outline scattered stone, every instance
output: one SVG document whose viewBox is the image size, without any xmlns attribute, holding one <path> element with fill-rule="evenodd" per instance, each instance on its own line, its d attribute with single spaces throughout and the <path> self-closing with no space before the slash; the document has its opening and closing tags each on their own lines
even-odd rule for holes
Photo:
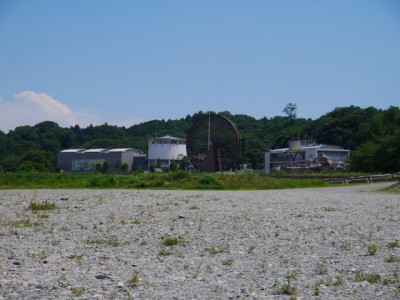
<svg viewBox="0 0 400 300">
<path fill-rule="evenodd" d="M 271 299 L 290 298 L 276 292 L 275 282 L 285 285 L 289 272 L 298 271 L 297 279 L 291 279 L 291 284 L 297 288 L 297 299 L 314 299 L 316 282 L 324 281 L 319 290 L 322 299 L 397 299 L 400 280 L 394 275 L 398 273 L 398 264 L 383 262 L 396 250 L 386 246 L 388 242 L 399 240 L 400 208 L 397 194 L 370 192 L 385 186 L 385 183 L 318 189 L 292 189 L 269 191 L 182 191 L 144 190 L 139 193 L 135 190 L 0 190 L 0 215 L 5 222 L 27 220 L 40 223 L 40 226 L 14 227 L 6 225 L 0 227 L 1 244 L 0 271 L 0 299 L 71 299 L 80 293 L 79 299 L 236 299 Z M 74 209 L 74 201 L 46 214 L 49 218 L 39 218 L 33 212 L 25 210 L 27 199 L 90 199 L 79 203 L 79 209 Z M 366 281 L 356 282 L 357 271 L 364 275 L 381 274 L 382 280 L 371 284 Z M 165 236 L 179 237 L 184 243 L 167 247 L 161 241 Z M 364 255 L 371 240 L 380 247 L 377 255 Z M 188 214 L 188 207 L 196 206 L 204 208 Z M 206 251 L 217 248 L 222 251 Z M 136 219 L 141 225 L 133 224 Z M 326 212 L 325 207 L 333 208 Z"/>
<path fill-rule="evenodd" d="M 112 280 L 112 278 L 106 275 L 96 275 L 95 278 L 97 279 L 104 280 L 105 279 Z"/>
<path fill-rule="evenodd" d="M 123 282 L 121 281 L 120 281 L 117 283 L 117 287 L 121 288 L 125 286 Z"/>
</svg>

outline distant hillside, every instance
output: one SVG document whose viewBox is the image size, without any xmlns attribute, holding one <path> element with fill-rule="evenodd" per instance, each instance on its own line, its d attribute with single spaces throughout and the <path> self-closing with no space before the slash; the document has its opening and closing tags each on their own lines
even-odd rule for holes
<svg viewBox="0 0 400 300">
<path fill-rule="evenodd" d="M 335 109 L 315 120 L 298 118 L 293 114 L 268 118 L 257 119 L 246 115 L 233 115 L 226 111 L 219 113 L 228 117 L 236 124 L 240 131 L 245 144 L 243 159 L 252 169 L 262 169 L 264 165 L 264 152 L 270 149 L 285 147 L 292 138 L 311 138 L 321 143 L 338 145 L 352 150 L 351 161 L 351 169 L 358 171 L 379 172 L 400 171 L 400 112 L 399 107 L 390 106 L 387 110 L 382 110 L 371 107 L 363 109 L 359 107 L 350 106 Z M 105 124 L 83 128 L 78 125 L 68 128 L 62 128 L 56 123 L 49 121 L 39 123 L 34 126 L 20 126 L 6 134 L 0 130 L 0 171 L 9 172 L 20 170 L 27 170 L 56 171 L 56 155 L 60 150 L 70 148 L 99 148 L 132 147 L 147 152 L 147 142 L 150 137 L 168 135 L 179 137 L 186 137 L 187 130 L 191 127 L 193 120 L 204 113 L 202 111 L 178 120 L 154 120 L 135 125 L 128 128 Z"/>
</svg>

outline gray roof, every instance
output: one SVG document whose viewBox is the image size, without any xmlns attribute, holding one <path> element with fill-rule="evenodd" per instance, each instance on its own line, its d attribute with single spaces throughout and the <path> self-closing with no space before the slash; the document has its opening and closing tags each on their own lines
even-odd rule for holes
<svg viewBox="0 0 400 300">
<path fill-rule="evenodd" d="M 134 148 L 112 148 L 114 149 L 109 149 L 108 152 L 124 152 L 133 151 L 141 153 L 143 153 L 142 151 Z"/>
<path fill-rule="evenodd" d="M 150 140 L 156 139 L 171 140 L 187 140 L 183 138 L 181 138 L 173 137 L 169 135 L 165 135 L 167 136 L 160 137 L 150 138 Z"/>
<path fill-rule="evenodd" d="M 100 148 L 96 149 L 90 149 L 83 151 L 86 153 L 100 153 L 107 152 L 108 149 L 103 148 Z"/>
<path fill-rule="evenodd" d="M 66 149 L 61 151 L 61 153 L 118 153 L 131 151 L 133 152 L 144 153 L 143 151 L 133 148 L 115 148 L 111 149 L 103 148 L 94 148 L 92 149 Z"/>
<path fill-rule="evenodd" d="M 80 152 L 78 153 L 85 151 L 85 149 L 64 149 L 66 150 L 62 150 L 61 152 L 66 153 L 76 153 Z"/>
<path fill-rule="evenodd" d="M 340 151 L 351 151 L 346 149 L 345 149 L 342 147 L 334 145 L 315 144 L 315 145 L 304 146 L 300 146 L 300 150 L 313 149 L 329 150 Z M 273 149 L 268 152 L 275 153 L 279 153 L 286 152 L 290 150 L 290 148 L 282 148 L 278 149 Z"/>
</svg>

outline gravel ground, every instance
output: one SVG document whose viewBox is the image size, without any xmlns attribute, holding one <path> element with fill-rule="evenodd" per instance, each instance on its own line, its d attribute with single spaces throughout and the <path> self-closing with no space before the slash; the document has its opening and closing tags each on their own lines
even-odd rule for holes
<svg viewBox="0 0 400 300">
<path fill-rule="evenodd" d="M 128 190 L 24 190 L 0 191 L 0 299 L 245 299 L 371 299 L 400 299 L 400 195 L 374 192 L 390 183 L 316 189 L 300 189 L 257 191 L 170 191 Z M 31 210 L 30 203 L 42 203 L 56 204 L 53 210 Z"/>
</svg>

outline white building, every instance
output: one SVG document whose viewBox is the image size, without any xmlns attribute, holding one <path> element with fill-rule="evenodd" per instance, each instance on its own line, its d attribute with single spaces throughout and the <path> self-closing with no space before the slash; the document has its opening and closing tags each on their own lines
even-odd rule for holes
<svg viewBox="0 0 400 300">
<path fill-rule="evenodd" d="M 148 144 L 148 165 L 154 164 L 156 166 L 158 161 L 160 167 L 169 167 L 172 161 L 181 159 L 183 156 L 187 156 L 186 145 L 186 139 L 178 138 L 167 135 L 167 136 L 149 139 Z"/>
<path fill-rule="evenodd" d="M 284 168 L 298 168 L 309 169 L 316 168 L 314 169 L 322 168 L 328 164 L 331 168 L 343 168 L 346 160 L 350 157 L 350 151 L 339 146 L 331 145 L 318 144 L 314 141 L 310 140 L 297 140 L 289 142 L 289 148 L 275 149 L 265 153 L 265 172 L 270 173 L 271 171 L 280 170 Z"/>
</svg>

